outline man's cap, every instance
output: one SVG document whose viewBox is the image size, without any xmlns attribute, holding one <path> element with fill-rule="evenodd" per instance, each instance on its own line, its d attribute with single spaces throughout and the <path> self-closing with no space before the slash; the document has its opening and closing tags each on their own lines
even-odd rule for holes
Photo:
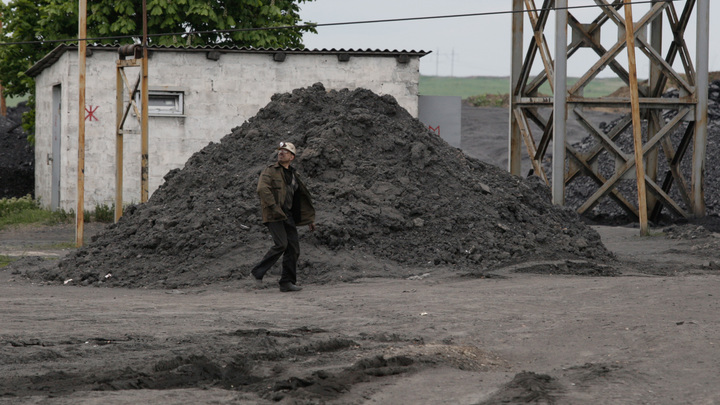
<svg viewBox="0 0 720 405">
<path fill-rule="evenodd" d="M 293 143 L 286 142 L 282 141 L 284 142 L 280 142 L 279 146 L 277 149 L 277 150 L 284 149 L 290 152 L 294 155 L 296 154 L 296 149 Z"/>
</svg>

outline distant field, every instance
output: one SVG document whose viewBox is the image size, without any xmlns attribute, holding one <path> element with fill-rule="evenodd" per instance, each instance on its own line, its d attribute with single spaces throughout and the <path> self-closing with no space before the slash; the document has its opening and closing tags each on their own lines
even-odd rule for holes
<svg viewBox="0 0 720 405">
<path fill-rule="evenodd" d="M 28 96 L 24 96 L 20 97 L 9 97 L 6 99 L 6 103 L 7 107 L 15 107 L 21 102 L 23 102 L 28 100 Z"/>
<path fill-rule="evenodd" d="M 420 95 L 432 95 L 459 96 L 464 99 L 473 96 L 489 94 L 490 95 L 503 95 L 509 93 L 509 77 L 451 77 L 429 76 L 421 76 L 419 83 L 419 91 Z M 608 95 L 626 84 L 621 80 L 616 78 L 599 79 L 595 78 L 585 89 L 585 97 L 599 97 Z M 547 83 L 540 89 L 541 93 L 548 94 L 552 94 Z M 578 78 L 568 78 L 569 85 L 576 83 Z"/>
</svg>

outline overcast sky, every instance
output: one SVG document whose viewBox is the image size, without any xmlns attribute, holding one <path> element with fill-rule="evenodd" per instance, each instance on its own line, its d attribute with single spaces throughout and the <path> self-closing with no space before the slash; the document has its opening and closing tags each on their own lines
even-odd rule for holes
<svg viewBox="0 0 720 405">
<path fill-rule="evenodd" d="M 494 13 L 498 14 L 401 22 L 394 22 L 336 26 L 318 28 L 318 34 L 306 34 L 303 41 L 309 49 L 320 48 L 422 50 L 433 52 L 421 59 L 421 74 L 448 76 L 509 76 L 510 62 L 511 15 L 501 13 L 512 9 L 512 0 L 316 0 L 301 5 L 300 15 L 304 22 L 328 23 L 481 13 Z M 720 19 L 720 0 L 710 0 L 710 48 L 709 59 L 710 71 L 720 71 L 720 28 L 716 22 Z M 568 60 L 568 76 L 581 76 L 598 58 L 595 53 L 588 50 L 582 50 Z M 570 10 L 581 23 L 590 23 L 600 12 L 597 7 Z M 618 39 L 614 24 L 610 22 L 603 25 L 602 44 L 608 49 Z M 694 12 L 684 37 L 694 58 L 695 53 L 696 17 Z M 639 77 L 647 77 L 648 63 L 642 52 L 636 52 Z M 648 4 L 633 5 L 633 17 L 636 22 L 650 9 Z M 550 17 L 545 34 L 552 47 L 554 34 L 554 18 Z M 569 7 L 595 5 L 592 0 L 568 0 Z M 670 43 L 670 30 L 665 21 L 663 55 Z M 675 6 L 680 14 L 687 0 L 675 0 Z M 529 35 L 529 20 L 525 16 L 525 35 Z M 626 65 L 627 55 L 623 52 L 618 59 Z M 614 76 L 608 68 L 601 76 Z M 542 6 L 542 1 L 536 0 L 537 7 Z M 524 44 L 524 50 L 529 42 L 527 37 Z M 677 63 L 675 69 L 683 71 Z M 539 62 L 534 73 L 540 68 Z"/>
</svg>

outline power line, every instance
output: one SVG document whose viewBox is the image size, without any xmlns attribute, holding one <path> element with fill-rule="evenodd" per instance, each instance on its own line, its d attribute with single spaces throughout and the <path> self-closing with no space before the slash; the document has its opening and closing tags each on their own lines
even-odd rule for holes
<svg viewBox="0 0 720 405">
<path fill-rule="evenodd" d="M 305 29 L 323 27 L 385 23 L 403 22 L 429 20 L 487 16 L 532 12 L 536 12 L 609 7 L 618 7 L 628 4 L 635 5 L 655 3 L 659 0 L 636 0 L 634 1 L 620 2 L 604 5 L 597 4 L 574 6 L 531 9 L 519 11 L 509 10 L 473 13 L 398 18 L 327 23 L 310 23 L 298 25 L 286 26 L 242 28 L 218 30 L 191 31 L 149 34 L 148 37 L 174 36 L 187 36 L 209 34 L 220 34 L 227 33 L 295 29 Z M 5 45 L 16 45 L 61 43 L 83 41 L 92 41 L 128 39 L 138 38 L 143 35 L 121 35 L 117 36 L 98 37 L 81 39 L 77 38 L 50 40 L 0 42 L 0 46 Z M 660 0 L 665 2 L 672 3 L 680 0 Z"/>
</svg>

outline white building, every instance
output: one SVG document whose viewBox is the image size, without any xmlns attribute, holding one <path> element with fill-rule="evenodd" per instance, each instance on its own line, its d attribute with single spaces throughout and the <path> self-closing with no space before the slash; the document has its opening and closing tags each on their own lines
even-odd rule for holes
<svg viewBox="0 0 720 405">
<path fill-rule="evenodd" d="M 321 82 L 328 89 L 365 88 L 381 95 L 390 94 L 414 116 L 418 115 L 419 58 L 428 53 L 422 51 L 254 49 L 232 47 L 149 47 L 149 192 L 159 188 L 167 171 L 182 167 L 189 157 L 212 141 L 218 141 L 270 102 L 272 95 Z M 75 209 L 78 159 L 79 97 L 78 46 L 62 44 L 33 66 L 27 73 L 36 80 L 35 195 L 48 208 Z M 116 66 L 119 55 L 116 46 L 88 46 L 86 66 L 85 147 L 84 198 L 87 209 L 103 204 L 111 205 L 115 199 L 116 102 Z M 123 198 L 125 203 L 140 202 L 140 127 L 132 112 L 124 126 Z M 126 70 L 129 80 L 134 82 L 140 69 Z"/>
</svg>

